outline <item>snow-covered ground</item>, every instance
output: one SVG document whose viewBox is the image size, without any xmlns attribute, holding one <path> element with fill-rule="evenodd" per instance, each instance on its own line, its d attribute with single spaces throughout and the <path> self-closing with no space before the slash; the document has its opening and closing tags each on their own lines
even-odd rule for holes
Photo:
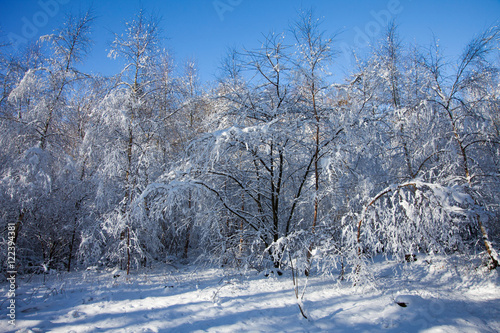
<svg viewBox="0 0 500 333">
<path fill-rule="evenodd" d="M 171 266 L 135 273 L 127 279 L 123 271 L 92 271 L 47 275 L 45 284 L 40 276 L 18 278 L 16 318 L 16 327 L 9 325 L 6 311 L 8 286 L 2 283 L 1 289 L 0 332 L 241 332 L 500 332 L 500 280 L 498 271 L 489 272 L 475 261 L 468 263 L 459 258 L 419 257 L 416 262 L 402 265 L 382 260 L 369 265 L 374 278 L 369 285 L 353 286 L 345 282 L 339 283 L 335 276 L 311 276 L 308 281 L 302 305 L 309 319 L 302 318 L 296 300 L 290 271 L 280 276 L 250 270 L 245 272 L 198 266 L 190 266 L 175 268 Z M 299 280 L 301 288 L 306 283 L 302 276 Z"/>
</svg>

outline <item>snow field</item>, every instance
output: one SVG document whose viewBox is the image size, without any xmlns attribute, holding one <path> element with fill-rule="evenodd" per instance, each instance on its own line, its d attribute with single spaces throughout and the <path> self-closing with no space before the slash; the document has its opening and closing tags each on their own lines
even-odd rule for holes
<svg viewBox="0 0 500 333">
<path fill-rule="evenodd" d="M 419 257 L 416 263 L 400 264 L 386 260 L 377 260 L 368 266 L 373 281 L 355 287 L 345 282 L 339 282 L 336 276 L 313 276 L 309 278 L 302 305 L 309 319 L 304 319 L 300 314 L 293 288 L 291 273 L 287 270 L 281 277 L 271 274 L 267 276 L 254 270 L 243 272 L 198 266 L 189 266 L 176 269 L 169 266 L 142 272 L 135 272 L 127 279 L 124 272 L 108 271 L 92 271 L 46 275 L 44 284 L 41 276 L 19 277 L 17 319 L 15 328 L 8 324 L 5 302 L 8 287 L 4 284 L 1 289 L 0 332 L 246 332 L 500 332 L 500 292 L 498 271 L 490 272 L 472 262 L 468 264 L 464 259 L 448 259 L 437 257 L 425 259 Z M 300 293 L 306 281 L 304 277 L 299 277 Z"/>
</svg>

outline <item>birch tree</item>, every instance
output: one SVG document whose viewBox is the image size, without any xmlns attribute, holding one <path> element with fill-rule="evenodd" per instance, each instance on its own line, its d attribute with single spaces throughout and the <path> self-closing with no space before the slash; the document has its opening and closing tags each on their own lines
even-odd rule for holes
<svg viewBox="0 0 500 333">
<path fill-rule="evenodd" d="M 429 58 L 428 67 L 433 77 L 433 83 L 432 90 L 434 94 L 430 101 L 438 108 L 442 119 L 447 125 L 448 148 L 456 157 L 450 155 L 450 174 L 457 177 L 459 182 L 467 184 L 478 207 L 488 205 L 479 198 L 486 197 L 481 190 L 492 187 L 484 186 L 489 182 L 497 183 L 497 171 L 492 170 L 490 165 L 498 165 L 497 144 L 498 145 L 495 122 L 491 117 L 491 108 L 495 108 L 497 101 L 494 91 L 494 87 L 497 83 L 496 75 L 498 70 L 491 58 L 492 53 L 497 49 L 500 41 L 498 27 L 493 27 L 474 38 L 465 48 L 451 77 L 443 76 L 442 60 L 438 58 Z M 491 267 L 498 267 L 498 255 L 492 246 L 483 222 L 490 223 L 490 219 L 480 214 L 474 218 L 491 261 Z"/>
</svg>

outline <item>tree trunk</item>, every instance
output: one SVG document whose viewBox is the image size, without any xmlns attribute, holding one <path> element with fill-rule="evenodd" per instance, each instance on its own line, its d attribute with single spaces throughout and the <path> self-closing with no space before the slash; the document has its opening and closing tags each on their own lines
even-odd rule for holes
<svg viewBox="0 0 500 333">
<path fill-rule="evenodd" d="M 72 255 L 76 238 L 76 226 L 74 230 L 73 229 L 72 237 L 71 241 L 69 245 L 69 253 L 67 267 L 67 272 L 70 272 L 71 270 Z M 76 224 L 76 221 L 75 222 Z"/>
<path fill-rule="evenodd" d="M 183 256 L 184 258 L 188 258 L 188 253 L 190 241 L 192 225 L 192 217 L 191 213 L 192 203 L 192 195 L 190 190 L 188 200 L 188 224 L 186 234 L 186 238 L 184 246 L 184 251 Z"/>
<path fill-rule="evenodd" d="M 315 143 L 314 164 L 315 188 L 314 211 L 313 215 L 313 219 L 311 231 L 314 236 L 317 223 L 319 204 L 319 157 L 320 135 L 320 119 L 317 108 L 316 100 L 315 84 L 313 80 L 311 89 L 312 95 L 313 108 L 316 122 L 316 131 L 314 139 Z M 309 277 L 311 262 L 312 252 L 314 245 L 314 241 L 312 241 L 308 249 L 306 256 L 306 262 L 305 275 Z"/>
<path fill-rule="evenodd" d="M 130 255 L 130 230 L 128 226 L 126 227 L 127 235 L 127 267 L 126 265 L 127 271 L 127 276 L 129 275 L 130 271 L 130 264 L 131 260 Z"/>
<path fill-rule="evenodd" d="M 479 219 L 478 217 L 478 224 L 480 228 L 487 253 L 489 254 L 491 261 L 491 263 L 489 267 L 491 270 L 496 269 L 499 265 L 498 258 L 490 243 L 486 230 Z"/>
</svg>

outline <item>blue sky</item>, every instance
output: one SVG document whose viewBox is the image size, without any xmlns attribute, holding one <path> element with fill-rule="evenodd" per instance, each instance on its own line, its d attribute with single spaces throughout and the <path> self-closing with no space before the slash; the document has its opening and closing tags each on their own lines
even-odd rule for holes
<svg viewBox="0 0 500 333">
<path fill-rule="evenodd" d="M 93 30 L 94 48 L 82 69 L 88 72 L 98 72 L 108 75 L 118 72 L 121 67 L 120 63 L 107 58 L 112 35 L 110 31 L 121 33 L 125 22 L 141 7 L 156 12 L 162 19 L 162 27 L 166 38 L 165 45 L 173 54 L 177 65 L 181 68 L 183 62 L 191 58 L 196 59 L 202 81 L 212 80 L 227 47 L 238 47 L 257 48 L 263 33 L 285 31 L 301 8 L 312 8 L 324 19 L 323 28 L 330 33 L 340 33 L 336 39 L 336 45 L 340 53 L 335 71 L 342 74 L 348 71 L 350 65 L 349 50 L 354 49 L 361 53 L 369 49 L 365 46 L 370 38 L 379 36 L 387 19 L 396 19 L 402 39 L 406 42 L 416 42 L 427 46 L 434 35 L 438 37 L 447 55 L 451 57 L 456 56 L 472 37 L 489 26 L 500 22 L 500 0 L 349 0 L 174 0 L 122 0 L 118 1 L 90 0 L 0 0 L 0 24 L 4 37 L 15 40 L 20 47 L 26 42 L 35 40 L 38 36 L 50 33 L 64 21 L 65 13 L 83 10 L 92 5 L 97 16 Z"/>
</svg>

